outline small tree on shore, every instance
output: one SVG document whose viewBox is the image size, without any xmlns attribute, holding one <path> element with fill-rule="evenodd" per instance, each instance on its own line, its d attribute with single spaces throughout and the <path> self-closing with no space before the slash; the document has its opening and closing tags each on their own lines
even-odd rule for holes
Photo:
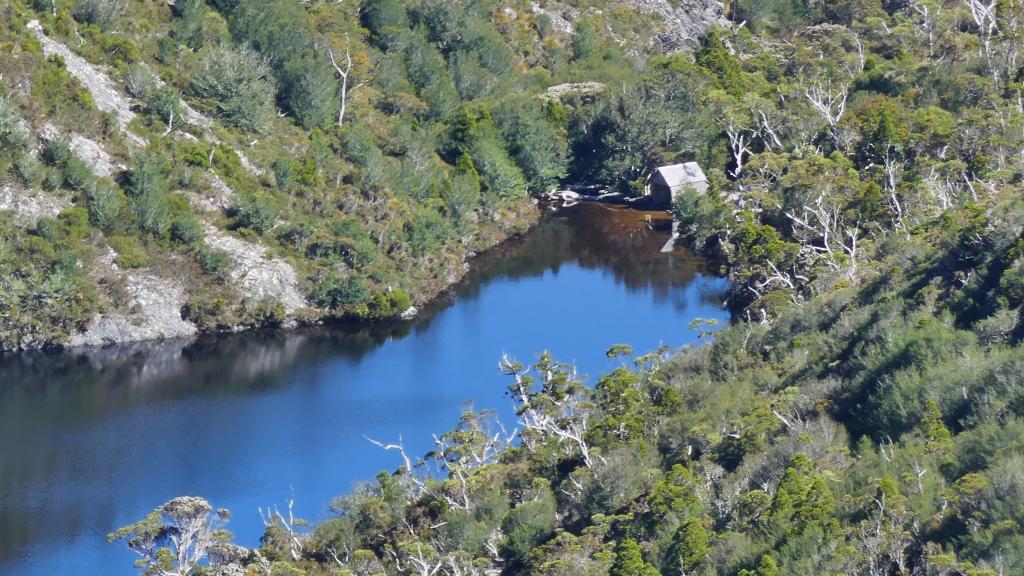
<svg viewBox="0 0 1024 576">
<path fill-rule="evenodd" d="M 172 499 L 160 506 L 140 521 L 121 528 L 107 536 L 108 541 L 126 540 L 129 548 L 142 557 L 135 563 L 144 576 L 186 576 L 194 571 L 215 544 L 224 543 L 230 540 L 231 534 L 223 528 L 231 517 L 227 509 L 214 510 L 210 503 L 202 497 L 183 496 Z"/>
</svg>

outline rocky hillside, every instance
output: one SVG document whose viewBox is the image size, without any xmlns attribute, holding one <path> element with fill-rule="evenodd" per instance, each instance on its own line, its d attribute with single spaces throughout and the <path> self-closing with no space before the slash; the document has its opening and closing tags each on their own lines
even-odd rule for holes
<svg viewBox="0 0 1024 576">
<path fill-rule="evenodd" d="M 407 2 L 377 0 L 300 4 L 275 0 L 214 1 L 16 0 L 1 7 L 0 46 L 5 52 L 0 90 L 0 349 L 104 344 L 344 317 L 368 322 L 410 312 L 461 277 L 468 257 L 530 224 L 537 215 L 529 193 L 548 190 L 568 174 L 567 120 L 536 94 L 569 80 L 615 81 L 621 74 L 609 55 L 659 53 L 690 45 L 720 10 L 714 6 L 695 10 L 664 2 L 615 3 L 598 6 L 574 2 Z"/>
<path fill-rule="evenodd" d="M 645 57 L 692 47 L 722 12 L 720 4 L 638 0 L 605 3 L 575 2 L 385 0 L 297 3 L 280 0 L 197 0 L 125 2 L 117 0 L 14 0 L 1 6 L 0 47 L 7 54 L 0 74 L 0 349 L 95 345 L 339 318 L 370 322 L 410 313 L 463 275 L 467 258 L 531 224 L 537 214 L 530 192 L 545 192 L 571 174 L 568 106 L 536 97 L 550 87 L 572 81 L 615 85 L 639 71 Z"/>
<path fill-rule="evenodd" d="M 531 2 L 531 11 L 539 17 L 549 19 L 553 28 L 567 35 L 572 35 L 578 21 L 589 16 L 625 12 L 638 14 L 648 26 L 633 28 L 631 36 L 619 36 L 620 41 L 632 43 L 632 49 L 645 49 L 659 53 L 669 54 L 695 48 L 710 26 L 727 24 L 723 4 L 716 0 L 627 0 L 620 2 L 610 2 L 599 8 L 592 2 L 562 2 L 546 0 Z M 506 14 L 514 16 L 515 11 L 506 7 Z"/>
</svg>

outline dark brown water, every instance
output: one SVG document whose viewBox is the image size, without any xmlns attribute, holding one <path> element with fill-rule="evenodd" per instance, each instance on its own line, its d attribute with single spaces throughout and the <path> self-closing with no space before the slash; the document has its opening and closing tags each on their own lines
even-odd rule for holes
<svg viewBox="0 0 1024 576">
<path fill-rule="evenodd" d="M 411 452 L 426 452 L 432 434 L 454 426 L 464 402 L 499 410 L 511 421 L 496 364 L 503 351 L 528 361 L 544 349 L 594 375 L 613 367 L 602 354 L 611 345 L 625 341 L 640 350 L 693 343 L 697 335 L 686 327 L 696 317 L 727 319 L 719 304 L 726 283 L 703 270 L 699 261 L 685 253 L 658 254 L 668 237 L 668 220 L 657 214 L 628 212 L 602 205 L 582 204 L 545 219 L 533 232 L 478 258 L 464 283 L 415 322 L 373 330 L 329 328 L 247 334 L 57 354 L 0 357 L 0 472 L 0 575 L 134 574 L 133 555 L 120 545 L 106 545 L 104 534 L 143 515 L 168 498 L 186 494 L 202 495 L 235 513 L 230 527 L 241 544 L 257 545 L 262 528 L 256 508 L 295 499 L 298 512 L 312 520 L 325 518 L 331 498 L 399 462 L 362 439 L 364 435 L 390 441 L 402 434 Z"/>
</svg>

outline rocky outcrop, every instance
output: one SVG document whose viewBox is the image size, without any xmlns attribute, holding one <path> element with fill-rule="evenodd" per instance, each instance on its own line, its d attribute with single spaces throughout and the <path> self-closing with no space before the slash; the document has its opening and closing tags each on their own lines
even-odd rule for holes
<svg viewBox="0 0 1024 576">
<path fill-rule="evenodd" d="M 723 2 L 716 0 L 620 0 L 619 4 L 630 6 L 640 14 L 651 15 L 662 23 L 656 29 L 651 31 L 651 40 L 659 52 L 672 53 L 695 48 L 704 34 L 712 25 L 719 24 L 726 25 Z M 548 0 L 532 1 L 531 8 L 535 14 L 546 16 L 550 21 L 552 29 L 564 35 L 571 35 L 575 29 L 575 23 L 586 14 L 598 11 L 595 9 L 581 9 Z"/>
<path fill-rule="evenodd" d="M 552 8 L 545 7 L 542 2 L 532 1 L 531 8 L 534 14 L 546 16 L 551 23 L 553 29 L 565 35 L 571 35 L 574 30 L 574 25 L 572 20 L 564 15 L 562 11 Z"/>
<path fill-rule="evenodd" d="M 109 155 L 101 144 L 76 133 L 70 133 L 67 137 L 70 148 L 78 158 L 85 162 L 96 176 L 103 177 L 113 176 L 116 172 L 125 168 L 122 164 L 118 163 Z M 58 128 L 48 122 L 39 128 L 39 136 L 44 140 L 53 140 L 61 137 L 62 133 Z"/>
<path fill-rule="evenodd" d="M 135 113 L 131 111 L 129 98 L 117 90 L 114 83 L 101 68 L 90 63 L 70 50 L 67 46 L 51 38 L 45 34 L 41 25 L 37 20 L 31 20 L 27 26 L 39 40 L 45 56 L 58 55 L 63 59 L 68 72 L 82 83 L 92 96 L 97 109 L 104 112 L 115 112 L 119 125 L 126 137 L 137 144 L 145 147 L 146 141 L 131 133 L 126 126 L 135 118 Z"/>
<path fill-rule="evenodd" d="M 25 221 L 31 225 L 43 217 L 56 217 L 61 211 L 70 206 L 70 202 L 66 199 L 50 193 L 41 191 L 30 191 L 19 188 L 11 184 L 1 184 L 0 189 L 0 211 L 12 211 L 18 219 Z"/>
<path fill-rule="evenodd" d="M 209 247 L 226 252 L 232 261 L 228 279 L 246 296 L 256 300 L 271 299 L 280 302 L 289 315 L 308 306 L 300 287 L 297 275 L 293 267 L 283 260 L 276 258 L 267 258 L 267 248 L 232 236 L 206 223 L 204 241 Z"/>
<path fill-rule="evenodd" d="M 196 210 L 200 212 L 220 212 L 228 210 L 234 197 L 234 192 L 213 170 L 207 172 L 207 180 L 210 186 L 208 190 L 193 191 L 185 193 L 189 199 L 191 206 Z"/>
<path fill-rule="evenodd" d="M 627 3 L 643 14 L 654 14 L 665 24 L 656 33 L 656 40 L 662 52 L 671 53 L 696 47 L 699 43 L 700 39 L 711 26 L 717 24 L 726 25 L 723 4 L 717 0 L 627 0 Z"/>
<path fill-rule="evenodd" d="M 544 101 L 564 103 L 564 100 L 569 97 L 578 97 L 585 101 L 591 101 L 595 99 L 606 90 L 606 85 L 598 82 L 584 82 L 582 83 L 565 83 L 550 87 L 539 97 Z"/>
<path fill-rule="evenodd" d="M 76 54 L 66 45 L 47 36 L 38 20 L 31 20 L 27 26 L 39 40 L 45 56 L 58 55 L 63 59 L 68 72 L 82 83 L 91 94 L 97 108 L 104 112 L 114 112 L 117 116 L 119 126 L 126 137 L 133 143 L 139 146 L 147 146 L 146 140 L 129 131 L 128 124 L 137 116 L 131 109 L 132 99 L 118 89 L 116 84 L 102 68 L 92 64 Z M 214 125 L 213 120 L 198 111 L 182 99 L 179 103 L 185 114 L 185 122 L 206 131 L 206 139 L 215 144 L 220 143 L 219 139 L 210 132 Z M 255 166 L 241 150 L 235 149 L 244 168 L 255 176 L 261 176 L 264 172 Z M 164 85 L 163 81 L 154 73 L 153 77 L 158 85 Z"/>
<path fill-rule="evenodd" d="M 185 337 L 194 335 L 198 332 L 196 326 L 182 318 L 181 311 L 187 300 L 186 290 L 177 281 L 160 277 L 148 272 L 125 271 L 119 268 L 115 262 L 116 253 L 111 249 L 97 260 L 98 267 L 106 282 L 122 282 L 129 302 L 121 309 L 104 314 L 98 314 L 93 318 L 85 332 L 71 335 L 69 346 L 99 346 L 122 343 Z"/>
</svg>

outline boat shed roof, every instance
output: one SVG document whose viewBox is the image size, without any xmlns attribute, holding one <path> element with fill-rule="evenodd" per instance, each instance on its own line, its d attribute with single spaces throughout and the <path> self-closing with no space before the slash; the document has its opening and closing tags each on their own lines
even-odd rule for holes
<svg viewBox="0 0 1024 576">
<path fill-rule="evenodd" d="M 696 162 L 689 162 L 673 165 L 663 166 L 656 169 L 655 174 L 661 178 L 670 188 L 674 188 L 700 182 L 707 182 L 707 178 L 700 167 Z"/>
</svg>

